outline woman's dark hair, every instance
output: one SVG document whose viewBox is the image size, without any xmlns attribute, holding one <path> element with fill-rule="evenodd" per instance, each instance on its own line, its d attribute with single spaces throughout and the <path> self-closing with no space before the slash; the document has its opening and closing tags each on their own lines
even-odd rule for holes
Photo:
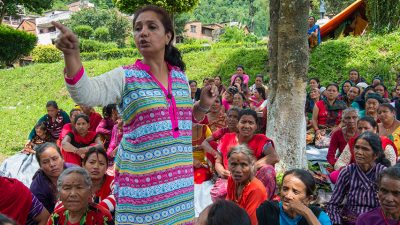
<svg viewBox="0 0 400 225">
<path fill-rule="evenodd" d="M 357 143 L 358 140 L 361 139 L 365 140 L 370 145 L 372 149 L 374 154 L 378 157 L 377 158 L 374 162 L 379 163 L 387 167 L 391 165 L 390 161 L 385 157 L 382 147 L 382 143 L 380 138 L 379 135 L 369 131 L 367 131 L 361 134 L 356 138 L 354 143 Z"/>
<path fill-rule="evenodd" d="M 88 124 L 90 120 L 89 121 L 89 116 L 85 115 L 87 114 L 82 113 L 80 115 L 79 113 L 76 117 L 75 115 L 74 123 L 76 124 L 78 120 L 79 119 L 81 118 L 84 119 Z"/>
<path fill-rule="evenodd" d="M 85 154 L 84 158 L 82 160 L 82 165 L 84 165 L 87 161 L 89 157 L 93 154 L 96 154 L 98 158 L 98 156 L 99 154 L 104 156 L 104 157 L 106 160 L 106 165 L 108 165 L 109 161 L 107 154 L 104 149 L 105 148 L 99 147 L 90 147 L 88 151 Z"/>
<path fill-rule="evenodd" d="M 55 108 L 56 109 L 60 109 L 58 107 L 58 103 L 57 105 L 56 101 L 48 101 L 46 104 L 46 108 L 51 107 Z"/>
<path fill-rule="evenodd" d="M 353 85 L 355 86 L 350 87 L 352 88 L 356 88 L 358 91 L 358 96 L 360 96 L 361 92 L 361 91 L 360 87 Z"/>
<path fill-rule="evenodd" d="M 264 76 L 262 74 L 258 74 L 257 73 L 256 78 L 261 78 L 264 83 Z"/>
<path fill-rule="evenodd" d="M 116 111 L 116 104 L 110 104 L 104 107 L 103 108 L 102 110 L 103 118 L 106 119 L 110 118 L 112 115 L 112 113 L 115 109 Z"/>
<path fill-rule="evenodd" d="M 235 111 L 239 116 L 241 109 L 235 106 L 233 106 L 229 108 L 226 113 L 228 115 L 231 111 Z"/>
<path fill-rule="evenodd" d="M 377 128 L 378 125 L 374 118 L 370 116 L 366 116 L 362 118 L 360 118 L 357 122 L 357 124 L 362 121 L 368 122 L 373 128 Z"/>
<path fill-rule="evenodd" d="M 265 88 L 264 87 L 257 87 L 256 89 L 257 91 L 261 96 L 264 101 L 266 99 Z"/>
<path fill-rule="evenodd" d="M 338 84 L 334 83 L 331 83 L 326 86 L 326 91 L 329 87 L 333 86 L 336 87 L 336 88 L 339 93 L 339 88 Z"/>
<path fill-rule="evenodd" d="M 195 83 L 197 87 L 197 81 L 193 80 L 189 80 L 188 84 L 189 82 L 189 86 L 191 83 Z"/>
<path fill-rule="evenodd" d="M 206 225 L 251 225 L 251 221 L 246 211 L 236 204 L 234 202 L 225 200 L 218 200 L 210 206 L 208 213 L 208 215 Z"/>
<path fill-rule="evenodd" d="M 381 104 L 383 103 L 383 99 L 379 94 L 375 93 L 368 93 L 366 97 L 366 101 L 365 99 L 366 103 L 368 99 L 374 99 L 378 101 L 380 105 Z"/>
<path fill-rule="evenodd" d="M 296 177 L 303 182 L 303 183 L 306 187 L 306 194 L 307 196 L 311 196 L 315 195 L 316 185 L 314 177 L 307 171 L 302 169 L 291 169 L 293 170 L 286 171 L 283 176 L 282 181 L 283 183 L 284 178 L 288 175 L 292 175 Z"/>
<path fill-rule="evenodd" d="M 83 110 L 76 108 L 74 108 L 70 111 L 69 116 L 72 117 L 72 114 L 77 111 L 81 112 Z"/>
<path fill-rule="evenodd" d="M 61 153 L 60 149 L 55 143 L 51 142 L 46 142 L 42 144 L 34 147 L 37 147 L 34 149 L 36 153 L 35 152 L 35 156 L 39 164 L 40 167 L 41 165 L 40 158 L 42 153 L 49 148 L 54 148 L 59 154 L 62 159 L 63 157 Z"/>
<path fill-rule="evenodd" d="M 243 100 L 243 106 L 242 107 L 246 106 L 244 105 L 246 102 L 246 98 L 244 94 L 239 92 L 238 92 L 233 95 L 239 94 Z"/>
<path fill-rule="evenodd" d="M 387 87 L 382 83 L 380 83 L 378 84 L 373 86 L 374 90 L 375 90 L 376 87 L 381 86 L 384 88 L 384 91 L 387 91 Z"/>
<path fill-rule="evenodd" d="M 378 179 L 378 183 L 379 185 L 383 177 L 390 177 L 392 179 L 396 180 L 400 180 L 400 164 L 398 164 L 394 166 L 391 166 L 383 170 L 380 174 Z"/>
<path fill-rule="evenodd" d="M 378 108 L 379 109 L 381 107 L 385 107 L 389 109 L 392 113 L 396 114 L 396 108 L 392 105 L 389 103 L 383 103 L 379 105 Z"/>
<path fill-rule="evenodd" d="M 257 116 L 257 112 L 251 109 L 242 109 L 239 113 L 238 120 L 240 120 L 242 116 L 247 115 L 253 116 L 256 122 L 258 118 Z"/>
<path fill-rule="evenodd" d="M 213 78 L 217 78 L 217 76 L 220 80 L 222 84 L 222 77 L 219 75 L 217 75 Z"/>
<path fill-rule="evenodd" d="M 236 69 L 241 68 L 244 72 L 244 66 L 242 65 L 238 65 L 237 64 Z"/>
<path fill-rule="evenodd" d="M 7 216 L 0 213 L 0 225 L 10 224 L 15 225 L 17 225 L 17 223 L 13 220 L 8 217 Z"/>
<path fill-rule="evenodd" d="M 316 20 L 317 19 L 313 16 L 310 16 L 307 18 L 313 18 L 314 20 L 315 22 Z"/>
<path fill-rule="evenodd" d="M 352 72 L 357 72 L 358 78 L 360 78 L 360 75 L 358 70 L 354 68 L 350 70 L 349 73 L 350 74 Z"/>
<path fill-rule="evenodd" d="M 39 122 L 41 123 L 37 123 L 34 127 L 35 131 L 37 129 L 39 129 L 46 132 L 47 134 L 47 128 L 44 122 Z"/>
<path fill-rule="evenodd" d="M 178 67 L 183 71 L 185 71 L 185 64 L 182 60 L 182 57 L 180 51 L 175 47 L 172 44 L 175 36 L 174 29 L 171 18 L 166 10 L 160 7 L 158 7 L 153 5 L 149 5 L 137 10 L 134 14 L 133 25 L 134 25 L 137 19 L 140 14 L 147 11 L 151 11 L 157 14 L 160 20 L 164 27 L 165 31 L 165 33 L 169 33 L 171 34 L 171 38 L 169 42 L 166 46 L 165 48 L 164 59 L 166 61 L 170 64 Z"/>
<path fill-rule="evenodd" d="M 314 77 L 312 78 L 310 78 L 308 82 L 312 81 L 313 80 L 317 82 L 318 86 L 319 89 L 321 87 L 320 82 L 320 80 L 318 78 Z"/>
</svg>

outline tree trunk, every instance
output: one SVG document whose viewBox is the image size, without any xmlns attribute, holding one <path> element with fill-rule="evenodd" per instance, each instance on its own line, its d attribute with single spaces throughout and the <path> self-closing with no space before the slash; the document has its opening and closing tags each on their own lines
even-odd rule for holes
<svg viewBox="0 0 400 225">
<path fill-rule="evenodd" d="M 310 0 L 270 0 L 270 27 L 269 50 L 270 84 L 267 136 L 273 140 L 277 151 L 280 157 L 280 161 L 277 167 L 277 171 L 284 171 L 294 168 L 306 168 L 307 162 L 305 151 L 306 126 L 304 109 L 306 96 L 306 85 L 309 57 L 309 51 L 307 41 L 307 22 Z"/>
<path fill-rule="evenodd" d="M 1 26 L 6 13 L 6 6 L 4 5 L 0 7 L 0 24 Z"/>
</svg>

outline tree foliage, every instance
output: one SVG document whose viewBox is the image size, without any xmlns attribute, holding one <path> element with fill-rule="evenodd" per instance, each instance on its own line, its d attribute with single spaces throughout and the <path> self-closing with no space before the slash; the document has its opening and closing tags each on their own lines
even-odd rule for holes
<svg viewBox="0 0 400 225">
<path fill-rule="evenodd" d="M 36 44 L 37 40 L 36 36 L 30 33 L 23 31 L 14 29 L 10 27 L 0 25 L 0 65 L 10 65 L 18 59 L 29 54 L 34 48 Z"/>
<path fill-rule="evenodd" d="M 34 12 L 39 14 L 43 12 L 43 10 L 50 9 L 51 9 L 53 2 L 53 0 L 1 0 L 0 3 L 0 25 L 5 15 L 16 15 L 22 12 L 20 6 L 22 6 L 29 11 Z"/>
<path fill-rule="evenodd" d="M 67 26 L 73 29 L 78 26 L 83 25 L 87 25 L 91 27 L 95 30 L 100 27 L 105 27 L 108 29 L 111 41 L 116 42 L 120 47 L 125 46 L 125 39 L 129 36 L 129 32 L 131 28 L 129 19 L 120 14 L 117 10 L 113 9 L 107 9 L 109 10 L 101 9 L 91 8 L 82 10 L 72 15 L 70 20 L 67 22 Z"/>
<path fill-rule="evenodd" d="M 370 23 L 374 32 L 381 33 L 387 33 L 395 30 L 400 27 L 400 0 L 368 0 L 367 5 L 367 16 Z"/>
<path fill-rule="evenodd" d="M 172 14 L 178 13 L 187 12 L 194 8 L 199 2 L 199 0 L 113 0 L 113 1 L 117 8 L 123 12 L 128 13 L 133 13 L 138 9 L 143 6 L 148 5 L 154 5 L 162 7 Z"/>
<path fill-rule="evenodd" d="M 91 37 L 94 32 L 94 30 L 91 26 L 87 25 L 80 25 L 73 27 L 73 32 L 80 38 L 89 39 Z"/>
<path fill-rule="evenodd" d="M 102 42 L 106 42 L 110 41 L 110 33 L 108 28 L 103 26 L 104 27 L 99 27 L 94 31 L 93 35 L 94 39 L 98 40 Z"/>
</svg>

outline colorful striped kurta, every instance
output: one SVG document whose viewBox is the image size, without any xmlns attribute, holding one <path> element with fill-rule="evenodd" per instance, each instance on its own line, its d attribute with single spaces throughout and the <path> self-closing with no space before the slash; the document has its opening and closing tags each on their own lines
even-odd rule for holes
<svg viewBox="0 0 400 225">
<path fill-rule="evenodd" d="M 116 221 L 120 224 L 191 224 L 194 216 L 193 202 L 194 192 L 191 138 L 192 130 L 192 104 L 186 76 L 176 68 L 170 66 L 169 86 L 166 90 L 151 74 L 146 65 L 137 63 L 133 66 L 125 67 L 125 87 L 119 107 L 124 123 L 124 134 L 116 158 L 116 190 L 117 196 Z"/>
<path fill-rule="evenodd" d="M 150 67 L 139 60 L 134 65 L 117 68 L 98 77 L 88 78 L 83 68 L 72 78 L 66 78 L 67 88 L 75 102 L 91 106 L 118 103 L 118 108 L 124 123 L 122 139 L 115 160 L 116 165 L 115 182 L 115 196 L 117 201 L 115 219 L 117 224 L 192 224 L 194 217 L 194 191 L 192 145 L 192 102 L 186 75 L 176 67 L 168 66 L 170 72 L 168 76 L 169 87 L 165 88 L 150 72 Z"/>
</svg>

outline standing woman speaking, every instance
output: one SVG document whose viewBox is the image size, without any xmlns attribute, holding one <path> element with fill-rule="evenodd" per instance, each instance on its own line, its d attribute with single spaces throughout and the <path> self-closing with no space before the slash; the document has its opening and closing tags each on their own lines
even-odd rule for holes
<svg viewBox="0 0 400 225">
<path fill-rule="evenodd" d="M 115 188 L 117 202 L 115 219 L 117 224 L 192 224 L 194 216 L 193 198 L 194 194 L 192 151 L 191 143 L 192 119 L 201 121 L 215 100 L 218 92 L 215 86 L 207 85 L 203 90 L 199 101 L 193 105 L 190 95 L 187 77 L 184 73 L 185 65 L 182 60 L 180 53 L 172 44 L 174 33 L 172 23 L 168 14 L 164 9 L 153 6 L 147 6 L 134 13 L 133 26 L 135 43 L 143 58 L 132 65 L 120 67 L 94 78 L 88 78 L 82 65 L 79 52 L 79 42 L 76 36 L 69 29 L 58 23 L 52 22 L 61 32 L 55 46 L 64 52 L 66 85 L 75 103 L 93 106 L 117 103 L 124 124 L 123 135 L 116 157 Z"/>
</svg>

